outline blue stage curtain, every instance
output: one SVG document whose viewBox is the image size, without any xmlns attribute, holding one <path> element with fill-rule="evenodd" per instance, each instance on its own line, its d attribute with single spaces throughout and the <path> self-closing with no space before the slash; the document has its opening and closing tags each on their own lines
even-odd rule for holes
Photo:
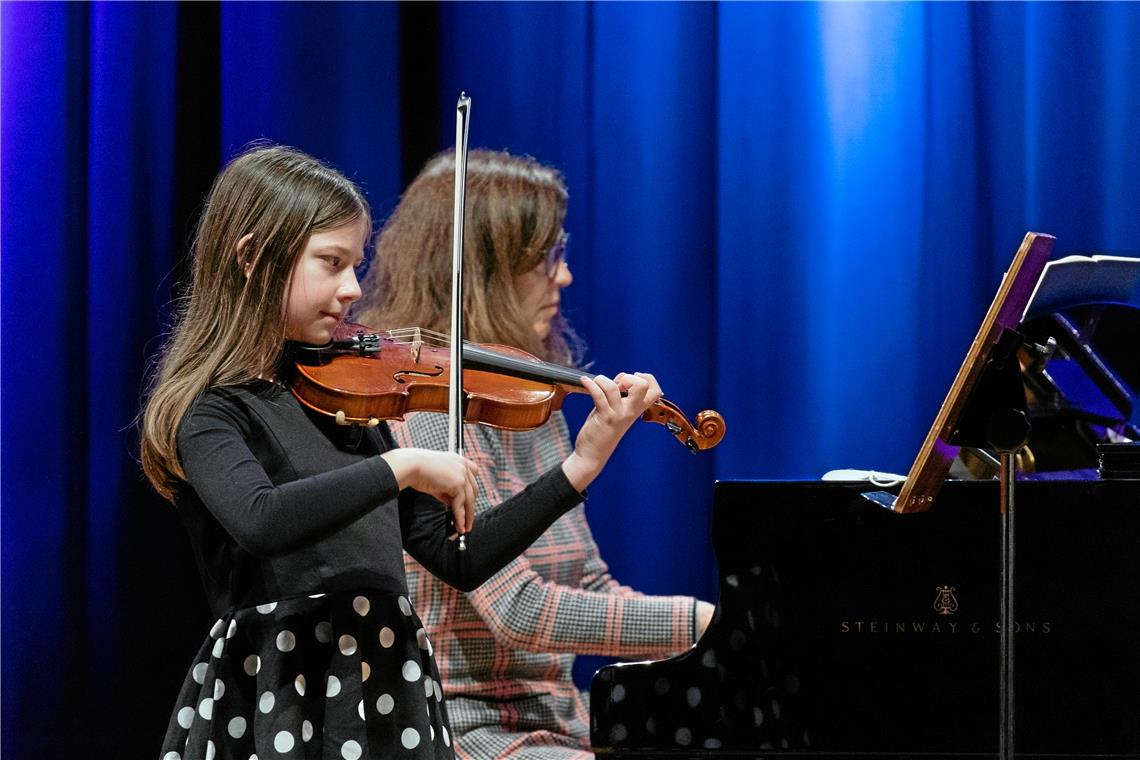
<svg viewBox="0 0 1140 760">
<path fill-rule="evenodd" d="M 604 555 L 619 579 L 645 591 L 716 595 L 708 529 L 712 482 L 718 478 L 814 478 L 835 466 L 905 471 L 1024 232 L 1031 229 L 1058 235 L 1058 253 L 1140 250 L 1140 67 L 1131 47 L 1140 36 L 1140 9 L 1130 4 L 650 4 L 450 3 L 426 8 L 436 23 L 421 29 L 408 19 L 424 10 L 388 4 L 225 4 L 217 8 L 217 42 L 186 33 L 190 6 L 167 4 L 2 4 L 2 137 L 3 745 L 4 756 L 134 757 L 155 752 L 178 682 L 206 624 L 188 548 L 172 511 L 147 490 L 134 461 L 136 414 L 146 358 L 156 349 L 179 275 L 192 214 L 177 198 L 206 191 L 184 183 L 187 120 L 200 105 L 184 93 L 187 82 L 215 88 L 218 113 L 200 123 L 202 143 L 219 145 L 207 175 L 254 138 L 294 144 L 331 162 L 362 183 L 381 220 L 398 200 L 413 141 L 451 145 L 455 96 L 464 89 L 474 97 L 471 144 L 533 155 L 564 170 L 571 191 L 572 285 L 564 300 L 598 371 L 651 370 L 686 412 L 717 408 L 727 418 L 728 435 L 717 450 L 692 457 L 658 426 L 636 426 L 590 494 L 588 510 Z M 409 101 L 429 105 L 439 118 L 409 134 Z M 437 56 L 435 80 L 408 68 L 416 53 Z M 217 64 L 199 75 L 178 62 L 192 52 Z M 147 635 L 156 613 L 175 635 Z M 569 402 L 571 421 L 583 418 L 586 404 Z"/>
<path fill-rule="evenodd" d="M 124 494 L 138 491 L 139 472 L 132 459 L 129 431 L 138 407 L 140 371 L 161 303 L 160 284 L 171 266 L 175 246 L 170 234 L 172 74 L 174 6 L 3 4 L 3 52 L 3 753 L 5 757 L 105 756 L 111 737 L 110 710 L 131 704 L 132 696 L 121 692 L 125 672 L 122 592 L 141 583 L 137 569 L 121 563 Z"/>
</svg>

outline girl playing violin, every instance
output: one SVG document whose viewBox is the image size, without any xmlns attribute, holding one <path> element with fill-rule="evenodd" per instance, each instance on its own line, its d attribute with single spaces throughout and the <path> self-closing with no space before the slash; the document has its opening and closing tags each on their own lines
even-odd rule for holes
<svg viewBox="0 0 1140 760">
<path fill-rule="evenodd" d="M 419 448 L 397 448 L 386 427 L 346 427 L 302 408 L 282 383 L 288 372 L 288 343 L 325 344 L 360 293 L 356 275 L 372 228 L 369 207 L 356 185 L 326 165 L 291 148 L 258 146 L 237 157 L 217 176 L 193 239 L 193 282 L 157 366 L 142 416 L 142 462 L 147 476 L 159 492 L 173 501 L 189 531 L 210 605 L 218 619 L 195 658 L 175 705 L 162 750 L 162 760 L 248 760 L 252 757 L 452 758 L 452 739 L 430 642 L 408 599 L 401 548 L 449 585 L 472 592 L 583 498 L 580 493 L 596 476 L 629 426 L 661 393 L 649 377 L 585 380 L 596 409 L 567 455 L 494 510 L 475 515 L 476 467 L 468 458 Z M 449 512 L 459 530 L 471 536 L 466 552 L 449 539 Z"/>
<path fill-rule="evenodd" d="M 410 556 L 405 564 L 413 596 L 432 637 L 453 724 L 457 754 L 463 758 L 591 758 L 586 701 L 571 680 L 575 654 L 595 654 L 637 658 L 664 656 L 688 648 L 708 624 L 713 607 L 690 597 L 648 597 L 616 583 L 601 560 L 582 507 L 576 507 L 558 519 L 546 533 L 484 585 L 470 592 L 443 585 Z M 465 335 L 473 341 L 513 345 L 546 360 L 573 366 L 574 337 L 559 308 L 561 290 L 573 281 L 566 255 L 567 190 L 557 170 L 507 153 L 474 150 L 469 154 L 465 254 Z M 443 332 L 449 327 L 453 154 L 447 152 L 431 160 L 412 183 L 378 238 L 376 256 L 364 283 L 365 298 L 357 319 L 378 328 L 415 325 Z M 567 455 L 571 442 L 563 415 L 557 411 L 544 426 L 518 433 L 470 425 L 464 429 L 465 454 L 478 464 L 476 514 L 494 515 L 512 494 L 519 493 Z M 446 448 L 448 422 L 439 414 L 416 413 L 391 427 L 400 445 Z M 400 287 L 414 281 L 423 287 Z"/>
</svg>

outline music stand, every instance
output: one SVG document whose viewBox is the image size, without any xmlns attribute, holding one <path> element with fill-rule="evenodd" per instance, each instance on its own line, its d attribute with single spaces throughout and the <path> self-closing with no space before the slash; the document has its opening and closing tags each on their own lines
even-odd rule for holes
<svg viewBox="0 0 1140 760">
<path fill-rule="evenodd" d="M 955 378 L 897 496 L 882 491 L 866 494 L 867 498 L 898 513 L 922 512 L 929 509 L 948 474 L 961 445 L 953 442 L 972 392 L 977 388 L 989 362 L 1004 334 L 1018 327 L 1051 252 L 1055 238 L 1047 234 L 1028 232 L 1014 258 Z"/>
<path fill-rule="evenodd" d="M 1022 338 L 1016 331 L 1037 287 L 1056 238 L 1047 234 L 1027 232 L 1012 262 L 897 497 L 883 491 L 864 494 L 868 500 L 902 514 L 929 510 L 962 445 L 988 447 L 999 452 L 1002 564 L 1000 624 L 1001 649 L 999 758 L 1012 760 L 1014 732 L 1014 603 L 1015 547 L 1014 518 L 1015 453 L 1028 441 L 1029 427 L 1016 352 Z"/>
</svg>

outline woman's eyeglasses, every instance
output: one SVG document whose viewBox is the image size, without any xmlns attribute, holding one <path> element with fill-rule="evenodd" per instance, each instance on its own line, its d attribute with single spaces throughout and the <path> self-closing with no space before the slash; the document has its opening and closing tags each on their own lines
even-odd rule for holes
<svg viewBox="0 0 1140 760">
<path fill-rule="evenodd" d="M 566 262 L 567 252 L 570 237 L 569 233 L 562 232 L 557 240 L 547 253 L 544 262 L 544 271 L 548 279 L 552 280 L 556 278 L 560 266 Z"/>
</svg>

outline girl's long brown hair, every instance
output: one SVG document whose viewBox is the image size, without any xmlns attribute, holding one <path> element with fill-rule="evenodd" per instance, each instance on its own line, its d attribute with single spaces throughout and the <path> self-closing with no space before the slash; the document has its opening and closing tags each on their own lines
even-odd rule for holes
<svg viewBox="0 0 1140 760">
<path fill-rule="evenodd" d="M 149 392 L 141 416 L 141 461 L 146 476 L 163 497 L 171 498 L 175 485 L 185 477 L 175 444 L 178 428 L 196 398 L 209 387 L 238 384 L 276 374 L 283 352 L 287 287 L 296 261 L 311 234 L 333 229 L 358 220 L 371 226 L 370 210 L 360 190 L 343 175 L 310 156 L 289 147 L 257 145 L 232 160 L 214 180 L 192 242 L 192 283 L 175 315 L 172 328 L 152 372 Z"/>
<path fill-rule="evenodd" d="M 505 152 L 471 150 L 467 161 L 466 214 L 464 226 L 464 329 L 467 340 L 517 346 L 545 360 L 570 364 L 578 359 L 579 342 L 560 314 L 556 315 L 549 336 L 541 342 L 519 308 L 513 278 L 540 265 L 561 234 L 569 196 L 560 172 L 528 157 L 513 156 Z M 450 330 L 453 202 L 455 162 L 452 150 L 432 158 L 408 188 L 377 239 L 375 257 L 362 284 L 363 297 L 354 312 L 354 319 L 381 330 L 417 326 L 441 332 Z"/>
</svg>

